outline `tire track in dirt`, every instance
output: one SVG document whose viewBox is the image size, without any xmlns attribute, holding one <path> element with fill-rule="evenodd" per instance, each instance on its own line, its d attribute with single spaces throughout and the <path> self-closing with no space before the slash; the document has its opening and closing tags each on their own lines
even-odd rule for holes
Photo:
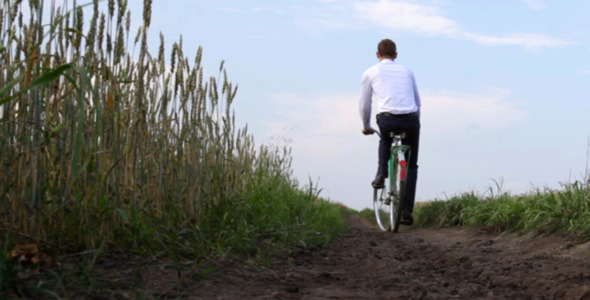
<svg viewBox="0 0 590 300">
<path fill-rule="evenodd" d="M 225 268 L 215 275 L 200 282 L 198 289 L 185 297 L 196 299 L 454 299 L 590 299 L 590 253 L 588 244 L 576 244 L 563 237 L 534 235 L 490 234 L 462 228 L 435 229 L 429 228 L 407 229 L 398 234 L 386 233 L 377 230 L 367 221 L 355 215 L 346 216 L 351 230 L 345 235 L 336 239 L 324 248 L 315 251 L 303 250 L 292 255 L 290 263 L 266 268 L 236 266 Z"/>
</svg>

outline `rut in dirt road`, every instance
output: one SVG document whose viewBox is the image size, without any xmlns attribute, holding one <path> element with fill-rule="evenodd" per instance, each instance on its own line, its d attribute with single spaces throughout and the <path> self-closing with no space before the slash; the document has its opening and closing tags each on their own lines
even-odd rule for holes
<svg viewBox="0 0 590 300">
<path fill-rule="evenodd" d="M 305 251 L 295 254 L 289 265 L 281 265 L 266 269 L 250 270 L 240 267 L 234 267 L 222 270 L 219 274 L 201 282 L 196 294 L 184 295 L 198 299 L 381 299 L 478 299 L 590 299 L 590 265 L 587 244 L 573 245 L 564 238 L 552 237 L 483 234 L 469 229 L 407 229 L 398 234 L 380 232 L 365 220 L 353 215 L 347 217 L 351 228 L 348 234 L 337 239 L 322 249 L 315 251 Z"/>
</svg>

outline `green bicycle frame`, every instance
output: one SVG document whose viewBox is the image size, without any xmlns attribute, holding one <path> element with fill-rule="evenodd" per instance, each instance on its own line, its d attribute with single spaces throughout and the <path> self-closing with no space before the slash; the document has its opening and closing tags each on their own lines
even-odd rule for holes
<svg viewBox="0 0 590 300">
<path fill-rule="evenodd" d="M 395 183 L 393 182 L 394 178 L 393 174 L 395 157 L 400 151 L 404 154 L 405 162 L 403 165 L 400 161 L 400 164 L 402 168 L 400 171 L 401 176 L 400 181 L 403 182 L 402 185 L 405 189 L 407 169 L 407 163 L 409 162 L 411 153 L 409 145 L 404 145 L 401 144 L 392 146 L 391 151 L 391 156 L 388 162 L 388 169 L 390 184 L 390 186 L 394 186 Z"/>
</svg>

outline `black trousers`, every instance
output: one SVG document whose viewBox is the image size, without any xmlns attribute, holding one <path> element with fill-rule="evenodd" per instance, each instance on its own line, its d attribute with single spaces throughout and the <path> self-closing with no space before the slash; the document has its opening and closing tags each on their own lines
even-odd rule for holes
<svg viewBox="0 0 590 300">
<path fill-rule="evenodd" d="M 417 113 L 401 115 L 377 114 L 377 122 L 381 134 L 381 138 L 379 146 L 379 152 L 378 169 L 377 173 L 387 177 L 388 175 L 388 161 L 391 155 L 391 148 L 393 141 L 390 133 L 397 130 L 404 130 L 406 133 L 406 138 L 402 139 L 402 144 L 411 146 L 411 151 L 410 158 L 408 162 L 406 189 L 405 195 L 403 201 L 403 209 L 411 213 L 414 207 L 416 186 L 418 171 L 419 137 L 420 135 L 420 121 Z"/>
</svg>

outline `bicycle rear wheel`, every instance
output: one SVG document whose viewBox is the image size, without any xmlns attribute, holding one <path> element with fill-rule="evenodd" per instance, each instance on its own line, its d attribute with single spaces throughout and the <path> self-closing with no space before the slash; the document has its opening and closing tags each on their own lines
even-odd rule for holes
<svg viewBox="0 0 590 300">
<path fill-rule="evenodd" d="M 388 180 L 386 180 L 386 186 L 381 189 L 374 189 L 373 202 L 375 217 L 378 225 L 381 230 L 386 231 L 390 231 L 393 227 L 393 205 L 391 205 L 391 200 L 389 196 L 389 192 Z"/>
<path fill-rule="evenodd" d="M 392 165 L 389 166 L 392 168 L 391 176 L 389 184 L 391 188 L 390 192 L 391 196 L 391 229 L 395 234 L 399 230 L 402 211 L 402 203 L 403 195 L 405 191 L 405 180 L 406 164 L 405 160 L 400 161 L 398 156 L 396 155 Z"/>
</svg>

